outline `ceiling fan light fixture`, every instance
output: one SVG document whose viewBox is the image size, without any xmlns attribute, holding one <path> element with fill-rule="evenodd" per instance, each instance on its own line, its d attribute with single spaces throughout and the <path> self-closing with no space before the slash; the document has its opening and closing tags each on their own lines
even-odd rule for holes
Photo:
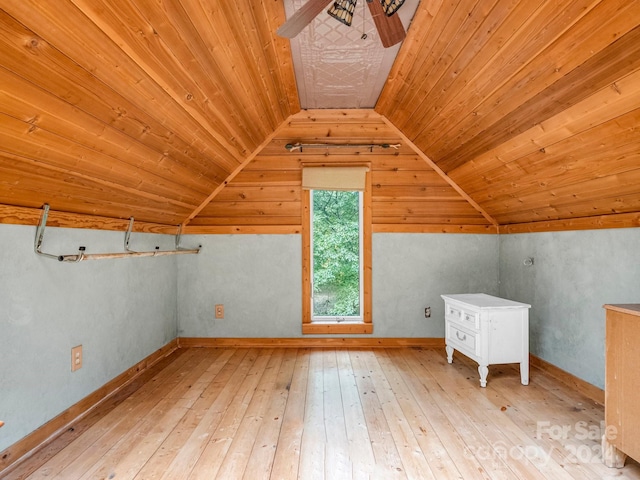
<svg viewBox="0 0 640 480">
<path fill-rule="evenodd" d="M 333 5 L 327 12 L 330 16 L 336 19 L 347 26 L 351 26 L 353 15 L 356 5 L 357 0 L 336 0 Z"/>
<path fill-rule="evenodd" d="M 389 16 L 393 15 L 403 4 L 405 0 L 380 0 L 380 2 L 386 15 Z"/>
</svg>

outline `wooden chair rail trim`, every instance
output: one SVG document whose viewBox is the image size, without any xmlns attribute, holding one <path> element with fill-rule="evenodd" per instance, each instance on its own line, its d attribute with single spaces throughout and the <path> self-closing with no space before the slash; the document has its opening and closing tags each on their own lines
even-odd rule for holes
<svg viewBox="0 0 640 480">
<path fill-rule="evenodd" d="M 174 339 L 99 388 L 70 407 L 28 435 L 0 453 L 0 477 L 7 473 L 21 462 L 50 443 L 84 417 L 160 361 L 178 349 L 178 340 Z"/>
<path fill-rule="evenodd" d="M 498 228 L 493 225 L 472 225 L 430 224 L 372 224 L 372 233 L 448 233 L 473 234 L 498 234 Z"/>
<path fill-rule="evenodd" d="M 57 211 L 52 209 L 49 214 L 47 225 L 53 227 L 76 228 L 81 228 L 99 230 L 112 230 L 126 232 L 129 224 L 129 219 L 121 219 Z M 22 225 L 31 225 L 36 226 L 40 223 L 40 219 L 42 214 L 42 208 L 38 208 L 20 207 L 8 205 L 0 205 L 0 223 Z M 178 231 L 178 225 L 167 225 L 135 221 L 134 231 L 139 232 L 176 235 Z"/>
<path fill-rule="evenodd" d="M 569 231 L 599 229 L 630 228 L 635 228 L 640 227 L 640 213 L 623 213 L 621 214 L 615 214 L 571 219 L 555 220 L 519 224 L 503 225 L 499 226 L 499 234 L 505 234 L 532 233 L 536 232 Z"/>
<path fill-rule="evenodd" d="M 597 229 L 636 228 L 640 227 L 640 213 L 624 213 L 589 217 L 494 226 L 494 225 L 409 224 L 372 224 L 372 233 L 433 233 L 514 234 L 559 231 L 572 231 Z M 129 219 L 119 219 L 51 210 L 48 225 L 53 227 L 78 228 L 105 230 L 126 231 Z M 236 225 L 220 226 L 188 225 L 183 230 L 183 234 L 301 234 L 301 224 L 292 225 Z M 41 208 L 20 207 L 0 204 L 0 224 L 38 225 L 42 212 Z M 168 225 L 136 221 L 133 231 L 138 232 L 175 235 L 179 225 Z"/>
<path fill-rule="evenodd" d="M 604 406 L 605 394 L 603 390 L 569 373 L 534 355 L 530 355 L 530 362 L 531 366 L 538 368 L 571 388 L 583 394 L 595 402 Z"/>
<path fill-rule="evenodd" d="M 301 234 L 301 225 L 240 225 L 218 226 L 208 226 L 188 225 L 183 230 L 183 234 L 198 234 L 215 235 L 238 234 Z"/>
</svg>

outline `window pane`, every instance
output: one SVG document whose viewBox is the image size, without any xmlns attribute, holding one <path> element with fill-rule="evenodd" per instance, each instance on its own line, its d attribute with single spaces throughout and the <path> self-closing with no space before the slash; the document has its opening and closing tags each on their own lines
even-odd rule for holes
<svg viewBox="0 0 640 480">
<path fill-rule="evenodd" d="M 360 192 L 314 190 L 312 196 L 313 290 L 313 317 L 359 317 L 361 313 L 360 308 L 361 294 L 360 282 L 361 278 L 360 257 Z"/>
</svg>

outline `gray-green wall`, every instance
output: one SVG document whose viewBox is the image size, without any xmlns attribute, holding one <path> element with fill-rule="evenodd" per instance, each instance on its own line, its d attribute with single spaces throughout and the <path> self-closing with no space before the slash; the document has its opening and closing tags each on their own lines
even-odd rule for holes
<svg viewBox="0 0 640 480">
<path fill-rule="evenodd" d="M 0 430 L 0 452 L 176 337 L 177 329 L 176 291 L 176 257 L 140 258 L 93 261 L 71 264 L 37 256 L 33 250 L 35 227 L 0 225 L 0 419 L 6 423 Z M 81 244 L 87 247 L 87 253 L 100 253 L 123 250 L 124 233 L 51 228 L 46 231 L 43 251 L 59 254 L 73 254 Z M 157 245 L 164 249 L 173 248 L 173 236 L 133 234 L 131 247 L 150 251 Z M 71 373 L 71 347 L 83 344 L 83 368 Z"/>
<path fill-rule="evenodd" d="M 68 265 L 33 254 L 35 227 L 0 225 L 0 419 L 7 423 L 0 431 L 1 451 L 179 335 L 211 337 L 301 337 L 301 244 L 300 235 L 236 235 L 184 236 L 183 246 L 204 245 L 200 255 L 91 261 Z M 380 234 L 373 235 L 373 315 L 375 337 L 442 337 L 444 326 L 441 293 L 487 292 L 531 304 L 531 351 L 548 362 L 602 388 L 604 371 L 604 303 L 640 302 L 640 229 L 610 230 L 512 235 Z M 46 232 L 45 250 L 55 253 L 75 253 L 78 245 L 86 245 L 89 253 L 122 250 L 124 233 L 52 228 Z M 134 234 L 133 249 L 173 248 L 172 236 Z M 84 347 L 84 368 L 71 374 L 70 350 L 79 343 Z M 214 304 L 225 304 L 225 320 L 214 320 Z M 432 306 L 432 319 L 424 319 L 424 306 Z M 521 264 L 526 256 L 535 258 L 532 268 Z"/>
<path fill-rule="evenodd" d="M 178 283 L 179 335 L 185 337 L 301 337 L 302 273 L 301 237 L 297 235 L 218 235 L 191 237 L 189 241 L 204 245 L 200 255 L 181 259 L 178 265 Z M 431 234 L 374 234 L 372 242 L 372 306 L 375 337 L 442 337 L 444 333 L 442 293 L 481 292 L 498 294 L 498 237 L 493 235 Z M 225 320 L 214 320 L 214 304 L 225 304 Z M 424 316 L 425 306 L 432 306 L 432 316 L 428 320 Z"/>
<path fill-rule="evenodd" d="M 531 304 L 530 319 L 530 353 L 600 388 L 604 388 L 604 342 L 605 312 L 601 306 L 610 303 L 640 303 L 640 228 L 603 230 L 554 232 L 508 235 L 500 236 L 500 295 Z M 534 264 L 529 267 L 522 265 L 526 257 L 534 257 Z"/>
</svg>

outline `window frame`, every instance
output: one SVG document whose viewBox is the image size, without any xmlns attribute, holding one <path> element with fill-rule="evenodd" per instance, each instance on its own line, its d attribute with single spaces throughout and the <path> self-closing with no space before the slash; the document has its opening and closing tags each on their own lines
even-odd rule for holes
<svg viewBox="0 0 640 480">
<path fill-rule="evenodd" d="M 302 190 L 302 226 L 301 230 L 302 244 L 302 334 L 373 334 L 371 300 L 372 258 L 371 248 L 372 244 L 371 238 L 372 228 L 371 189 L 371 172 L 367 171 L 365 178 L 365 188 L 362 194 L 362 215 L 361 219 L 362 227 L 362 248 L 361 252 L 362 272 L 362 288 L 361 321 L 314 321 L 312 317 L 312 266 L 311 211 L 312 213 L 310 190 Z"/>
</svg>

